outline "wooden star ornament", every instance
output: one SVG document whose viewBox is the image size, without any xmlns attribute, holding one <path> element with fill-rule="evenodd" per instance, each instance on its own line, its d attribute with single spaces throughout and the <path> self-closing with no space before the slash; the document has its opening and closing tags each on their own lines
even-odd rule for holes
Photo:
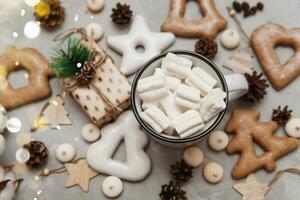
<svg viewBox="0 0 300 200">
<path fill-rule="evenodd" d="M 69 176 L 65 184 L 65 187 L 72 187 L 76 185 L 79 185 L 82 190 L 86 192 L 88 192 L 89 188 L 89 184 L 90 180 L 91 179 L 98 175 L 98 173 L 94 171 L 94 170 L 90 168 L 86 160 L 87 159 L 81 159 L 74 163 L 66 163 L 65 166 L 66 169 L 69 174 Z"/>
<path fill-rule="evenodd" d="M 258 182 L 254 174 L 250 174 L 247 178 L 245 183 L 240 183 L 233 186 L 233 188 L 237 191 L 243 196 L 242 200 L 265 200 L 264 196 L 268 191 L 270 187 L 267 183 L 264 183 Z"/>
</svg>

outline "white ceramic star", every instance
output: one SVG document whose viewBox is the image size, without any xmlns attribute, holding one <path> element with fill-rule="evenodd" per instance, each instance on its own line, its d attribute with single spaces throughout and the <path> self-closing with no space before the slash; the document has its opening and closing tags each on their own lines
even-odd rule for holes
<svg viewBox="0 0 300 200">
<path fill-rule="evenodd" d="M 128 75 L 132 74 L 138 70 L 144 63 L 154 56 L 158 54 L 162 51 L 168 47 L 175 41 L 175 37 L 173 33 L 160 33 L 151 32 L 145 20 L 141 15 L 137 15 L 135 18 L 130 31 L 127 35 L 114 36 L 108 37 L 107 41 L 109 46 L 115 50 L 123 55 L 123 58 L 120 69 L 123 74 Z M 137 50 L 138 47 L 142 47 L 144 51 L 139 53 Z"/>
</svg>

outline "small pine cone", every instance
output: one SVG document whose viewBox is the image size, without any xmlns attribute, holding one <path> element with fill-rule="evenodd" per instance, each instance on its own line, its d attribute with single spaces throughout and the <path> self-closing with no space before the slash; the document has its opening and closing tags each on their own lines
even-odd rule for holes
<svg viewBox="0 0 300 200">
<path fill-rule="evenodd" d="M 46 146 L 42 142 L 38 141 L 32 141 L 29 143 L 24 145 L 23 148 L 27 149 L 30 153 L 30 158 L 27 162 L 28 165 L 32 167 L 36 167 L 42 165 L 46 163 L 48 156 L 48 150 Z"/>
<path fill-rule="evenodd" d="M 131 10 L 129 5 L 125 4 L 117 3 L 116 6 L 116 8 L 113 8 L 112 11 L 111 17 L 113 22 L 120 25 L 128 24 L 131 20 L 133 11 Z"/>
<path fill-rule="evenodd" d="M 171 165 L 170 173 L 175 181 L 176 184 L 182 184 L 186 182 L 191 178 L 193 177 L 192 172 L 193 172 L 192 170 L 193 168 L 187 165 L 184 161 L 184 160 L 179 161 L 181 162 L 177 161 L 175 164 Z"/>
<path fill-rule="evenodd" d="M 60 4 L 60 0 L 42 0 L 41 2 L 49 4 L 50 8 L 50 11 L 48 15 L 44 16 L 40 16 L 35 9 L 34 15 L 36 19 L 36 20 L 40 22 L 42 26 L 49 27 L 54 27 L 59 25 L 63 23 L 64 21 L 65 13 L 65 9 Z"/>
<path fill-rule="evenodd" d="M 159 195 L 161 199 L 162 200 L 187 200 L 186 193 L 184 190 L 181 190 L 180 186 L 176 185 L 175 184 L 173 181 L 170 181 L 169 184 L 162 185 L 161 187 L 161 191 Z"/>
<path fill-rule="evenodd" d="M 292 110 L 289 110 L 287 104 L 281 111 L 281 106 L 277 106 L 279 107 L 277 109 L 273 109 L 272 120 L 273 121 L 277 122 L 277 124 L 281 125 L 285 125 L 287 122 L 291 117 Z"/>
<path fill-rule="evenodd" d="M 95 69 L 96 69 L 95 65 L 92 63 L 88 62 L 84 64 L 80 71 L 80 72 L 75 73 L 74 77 L 77 81 L 81 87 L 83 87 L 87 86 L 94 77 L 95 73 L 96 73 Z"/>
<path fill-rule="evenodd" d="M 204 37 L 203 36 L 199 38 L 195 44 L 195 52 L 204 56 L 210 59 L 213 59 L 217 53 L 218 49 L 218 47 L 216 43 L 215 43 L 213 39 Z"/>
<path fill-rule="evenodd" d="M 265 90 L 269 87 L 269 86 L 266 79 L 262 78 L 263 74 L 258 74 L 255 70 L 252 75 L 246 74 L 245 74 L 249 87 L 248 93 L 243 96 L 242 98 L 244 101 L 248 101 L 253 103 L 256 102 L 257 102 L 263 98 L 267 93 Z"/>
</svg>

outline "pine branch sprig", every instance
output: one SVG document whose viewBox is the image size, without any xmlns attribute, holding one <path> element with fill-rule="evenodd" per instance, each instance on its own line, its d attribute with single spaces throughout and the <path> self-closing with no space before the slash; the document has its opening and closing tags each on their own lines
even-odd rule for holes
<svg viewBox="0 0 300 200">
<path fill-rule="evenodd" d="M 90 52 L 87 47 L 86 47 L 82 44 L 81 43 L 79 39 L 75 38 L 70 38 L 67 43 L 66 47 L 63 49 L 57 49 L 55 55 L 52 59 L 50 66 L 57 75 L 62 78 L 65 78 L 74 76 L 76 72 L 79 72 L 81 68 L 88 60 L 90 56 Z"/>
</svg>

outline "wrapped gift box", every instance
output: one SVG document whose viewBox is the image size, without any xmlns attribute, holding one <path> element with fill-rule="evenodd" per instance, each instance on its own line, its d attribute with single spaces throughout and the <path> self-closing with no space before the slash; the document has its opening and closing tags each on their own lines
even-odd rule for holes
<svg viewBox="0 0 300 200">
<path fill-rule="evenodd" d="M 96 73 L 93 79 L 89 85 L 85 87 L 78 87 L 72 91 L 69 91 L 71 95 L 75 100 L 82 108 L 85 112 L 97 126 L 101 127 L 108 123 L 115 118 L 124 110 L 130 106 L 130 94 L 131 86 L 129 82 L 125 76 L 121 73 L 114 63 L 111 57 L 108 56 L 103 64 L 96 68 Z M 95 43 L 92 43 L 92 49 L 103 53 L 105 52 Z"/>
</svg>

